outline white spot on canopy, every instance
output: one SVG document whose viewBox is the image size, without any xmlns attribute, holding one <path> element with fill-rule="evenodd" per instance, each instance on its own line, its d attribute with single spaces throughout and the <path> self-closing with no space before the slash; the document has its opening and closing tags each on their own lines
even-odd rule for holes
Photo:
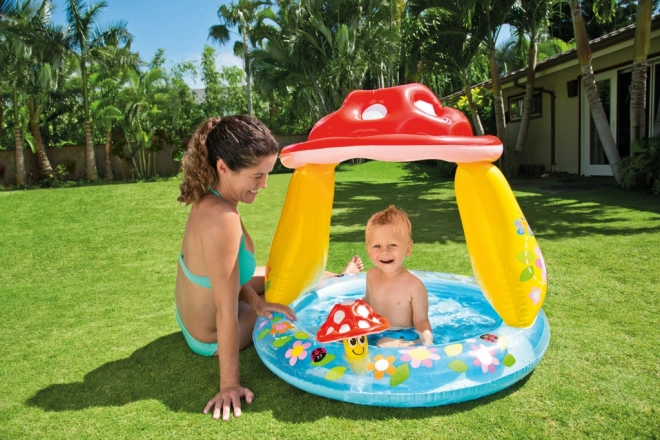
<svg viewBox="0 0 660 440">
<path fill-rule="evenodd" d="M 375 120 L 384 118 L 387 114 L 387 109 L 384 105 L 380 104 L 374 104 L 365 109 L 362 115 L 362 120 Z"/>
<path fill-rule="evenodd" d="M 359 305 L 361 306 L 358 306 L 356 311 L 358 315 L 359 315 L 364 318 L 368 318 L 369 314 L 369 310 L 363 305 Z"/>
<path fill-rule="evenodd" d="M 333 319 L 333 320 L 335 324 L 339 324 L 343 321 L 345 317 L 345 313 L 341 310 L 339 310 L 334 314 Z"/>
<path fill-rule="evenodd" d="M 364 320 L 360 320 L 358 323 L 358 327 L 361 328 L 366 329 L 370 327 L 369 323 L 368 322 Z"/>
<path fill-rule="evenodd" d="M 347 333 L 350 330 L 350 326 L 347 324 L 345 324 L 340 327 L 339 332 L 341 334 Z"/>
<path fill-rule="evenodd" d="M 425 101 L 419 100 L 414 102 L 414 106 L 426 113 L 433 116 L 437 116 L 434 109 L 432 104 Z"/>
</svg>

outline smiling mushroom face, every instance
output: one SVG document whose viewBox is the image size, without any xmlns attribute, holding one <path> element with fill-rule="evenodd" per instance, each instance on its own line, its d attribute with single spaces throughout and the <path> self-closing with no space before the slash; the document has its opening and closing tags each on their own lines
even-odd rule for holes
<svg viewBox="0 0 660 440">
<path fill-rule="evenodd" d="M 326 321 L 319 329 L 317 333 L 317 341 L 322 342 L 330 342 L 343 340 L 346 355 L 349 362 L 363 362 L 368 356 L 368 350 L 367 335 L 381 332 L 386 330 L 390 327 L 389 320 L 375 313 L 370 305 L 361 300 L 355 300 L 336 304 L 331 311 Z"/>
</svg>

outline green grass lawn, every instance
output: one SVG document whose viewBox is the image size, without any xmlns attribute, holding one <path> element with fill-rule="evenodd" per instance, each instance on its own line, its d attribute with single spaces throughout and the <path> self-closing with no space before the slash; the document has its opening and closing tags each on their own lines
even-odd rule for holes
<svg viewBox="0 0 660 440">
<path fill-rule="evenodd" d="M 0 192 L 0 438 L 264 438 L 285 439 L 382 438 L 660 438 L 660 199 L 606 187 L 576 190 L 551 182 L 523 181 L 514 185 L 516 196 L 539 241 L 548 268 L 549 288 L 544 307 L 553 333 L 547 353 L 532 375 L 502 392 L 470 402 L 431 408 L 404 409 L 369 407 L 339 402 L 308 394 L 281 381 L 262 364 L 253 347 L 241 352 L 241 382 L 257 394 L 253 405 L 244 405 L 243 417 L 223 423 L 201 413 L 218 386 L 217 359 L 196 356 L 187 347 L 175 321 L 173 291 L 179 247 L 188 209 L 177 205 L 178 180 L 161 182 L 6 192 Z M 371 162 L 360 165 L 344 165 L 338 168 L 328 270 L 339 271 L 350 256 L 358 252 L 367 263 L 363 242 L 363 226 L 371 214 L 395 203 L 411 216 L 415 244 L 408 268 L 472 275 L 451 181 L 434 178 L 432 169 L 420 165 Z M 289 175 L 271 175 L 268 187 L 253 205 L 239 208 L 256 244 L 257 262 L 264 265 L 289 181 Z"/>
</svg>

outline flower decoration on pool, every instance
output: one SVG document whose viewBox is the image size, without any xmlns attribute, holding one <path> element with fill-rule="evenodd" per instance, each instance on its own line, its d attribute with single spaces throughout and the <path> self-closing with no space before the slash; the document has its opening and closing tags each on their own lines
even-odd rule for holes
<svg viewBox="0 0 660 440">
<path fill-rule="evenodd" d="M 440 356 L 436 354 L 437 348 L 417 347 L 398 351 L 405 356 L 400 357 L 402 362 L 410 362 L 410 365 L 414 368 L 418 368 L 421 364 L 428 368 L 432 367 L 434 361 L 439 360 Z"/>
<path fill-rule="evenodd" d="M 285 333 L 287 330 L 295 328 L 291 323 L 287 321 L 283 321 L 283 322 L 274 323 L 271 328 L 270 333 L 272 335 Z"/>
<path fill-rule="evenodd" d="M 393 365 L 396 359 L 394 356 L 388 356 L 386 357 L 381 354 L 375 356 L 373 362 L 369 362 L 366 367 L 368 371 L 374 371 L 374 378 L 378 380 L 382 379 L 385 373 L 391 376 L 396 373 L 396 369 Z"/>
<path fill-rule="evenodd" d="M 489 371 L 494 374 L 495 370 L 495 366 L 500 364 L 499 360 L 495 359 L 495 352 L 497 349 L 497 347 L 487 347 L 481 343 L 478 348 L 476 345 L 471 345 L 472 351 L 467 352 L 474 357 L 473 364 L 481 367 L 483 373 L 487 373 Z"/>
<path fill-rule="evenodd" d="M 293 343 L 293 347 L 286 351 L 285 357 L 289 360 L 289 365 L 294 366 L 298 360 L 304 360 L 307 356 L 308 352 L 306 351 L 311 345 L 311 343 L 304 343 L 298 340 Z"/>
</svg>

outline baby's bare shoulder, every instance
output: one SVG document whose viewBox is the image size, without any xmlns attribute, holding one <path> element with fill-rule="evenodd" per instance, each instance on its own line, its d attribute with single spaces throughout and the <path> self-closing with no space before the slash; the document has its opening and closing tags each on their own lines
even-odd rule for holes
<svg viewBox="0 0 660 440">
<path fill-rule="evenodd" d="M 426 288 L 422 281 L 414 275 L 408 271 L 406 275 L 406 280 L 413 294 L 418 294 L 420 293 L 427 294 Z"/>
</svg>

